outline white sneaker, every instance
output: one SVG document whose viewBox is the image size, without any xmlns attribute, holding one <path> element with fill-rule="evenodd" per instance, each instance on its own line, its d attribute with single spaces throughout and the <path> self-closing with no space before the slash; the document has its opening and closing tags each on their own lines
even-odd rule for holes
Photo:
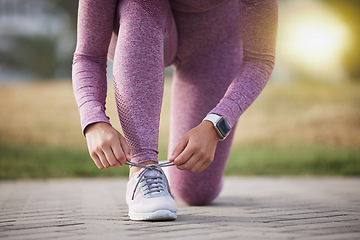
<svg viewBox="0 0 360 240">
<path fill-rule="evenodd" d="M 144 168 L 132 176 L 127 185 L 126 199 L 129 209 L 129 216 L 131 220 L 148 220 L 152 221 L 161 220 L 173 220 L 177 218 L 177 206 L 171 194 L 168 181 L 161 167 L 171 166 L 171 163 L 165 163 L 150 165 L 144 165 L 128 162 L 128 165 Z"/>
</svg>

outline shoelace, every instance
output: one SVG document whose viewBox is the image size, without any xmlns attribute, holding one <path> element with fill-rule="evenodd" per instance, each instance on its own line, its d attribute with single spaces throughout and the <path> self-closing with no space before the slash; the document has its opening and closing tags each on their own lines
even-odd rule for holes
<svg viewBox="0 0 360 240">
<path fill-rule="evenodd" d="M 162 167 L 167 167 L 175 165 L 174 163 L 170 162 L 166 162 L 158 164 L 145 165 L 131 162 L 127 161 L 125 165 L 138 167 L 142 168 L 146 169 L 144 170 L 140 173 L 138 177 L 139 179 L 136 184 L 132 195 L 132 201 L 134 198 L 136 190 L 141 182 L 145 179 L 146 186 L 148 190 L 147 194 L 154 192 L 158 192 L 165 191 L 161 185 L 162 179 L 161 177 L 155 176 L 145 176 L 145 175 L 148 171 L 153 170 L 160 172 L 161 174 L 165 176 L 165 183 L 170 195 L 172 196 L 170 190 L 169 183 L 163 170 L 162 171 Z"/>
</svg>

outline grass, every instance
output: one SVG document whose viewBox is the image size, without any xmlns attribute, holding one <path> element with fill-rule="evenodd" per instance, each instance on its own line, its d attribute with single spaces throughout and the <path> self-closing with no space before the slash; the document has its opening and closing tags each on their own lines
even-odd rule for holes
<svg viewBox="0 0 360 240">
<path fill-rule="evenodd" d="M 273 146 L 245 146 L 240 149 L 236 148 L 232 150 L 225 171 L 225 175 L 339 175 L 344 175 L 355 176 L 360 174 L 360 162 L 357 157 L 360 156 L 360 149 L 344 148 L 339 149 L 309 146 L 305 147 L 296 146 L 284 148 Z M 128 172 L 127 168 L 98 170 L 90 158 L 86 149 L 58 146 L 47 146 L 36 144 L 0 143 L 0 179 L 64 178 L 67 177 L 104 177 L 127 176 Z"/>
<path fill-rule="evenodd" d="M 3 143 L 0 146 L 1 155 L 0 156 L 0 179 L 17 179 L 46 178 L 82 177 L 109 176 L 127 176 L 127 168 L 116 169 L 114 168 L 100 171 L 91 160 L 86 149 L 60 146 L 50 146 L 35 144 Z"/>
<path fill-rule="evenodd" d="M 360 176 L 360 84 L 353 83 L 335 84 L 313 83 L 298 81 L 286 84 L 270 83 L 255 102 L 240 119 L 225 173 L 229 175 L 341 175 Z M 78 112 L 73 95 L 70 81 L 61 81 L 57 82 L 40 82 L 10 86 L 0 86 L 0 179 L 83 177 L 127 176 L 127 168 L 99 170 L 95 167 L 88 154 L 85 140 L 80 129 Z M 160 126 L 159 159 L 166 159 L 169 121 L 170 95 L 171 81 L 166 81 L 163 107 Z M 109 84 L 107 111 L 115 128 L 120 129 L 111 84 Z"/>
<path fill-rule="evenodd" d="M 290 146 L 285 148 L 270 146 L 254 146 L 238 148 L 232 150 L 225 171 L 225 175 L 337 175 L 360 176 L 360 163 L 359 159 L 360 153 L 360 148 L 332 148 L 321 146 L 309 146 L 299 145 L 297 146 Z"/>
</svg>

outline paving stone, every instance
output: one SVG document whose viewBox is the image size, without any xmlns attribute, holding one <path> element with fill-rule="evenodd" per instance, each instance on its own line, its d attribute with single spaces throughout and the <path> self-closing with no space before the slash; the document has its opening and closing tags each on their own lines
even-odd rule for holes
<svg viewBox="0 0 360 240">
<path fill-rule="evenodd" d="M 196 207 L 191 207 L 180 205 L 177 220 L 165 222 L 146 222 L 130 221 L 127 216 L 127 209 L 125 198 L 126 179 L 77 179 L 34 181 L 7 181 L 0 182 L 0 239 L 68 239 L 72 240 L 83 239 L 192 239 L 304 239 L 360 239 L 360 178 L 289 178 L 228 177 L 225 181 L 224 189 L 219 197 L 210 206 Z"/>
</svg>

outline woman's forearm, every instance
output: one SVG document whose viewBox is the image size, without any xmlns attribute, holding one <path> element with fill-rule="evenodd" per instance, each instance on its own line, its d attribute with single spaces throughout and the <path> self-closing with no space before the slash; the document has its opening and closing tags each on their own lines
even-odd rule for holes
<svg viewBox="0 0 360 240">
<path fill-rule="evenodd" d="M 74 93 L 80 113 L 81 123 L 83 131 L 90 124 L 96 122 L 105 122 L 109 123 L 109 119 L 105 114 L 105 102 L 107 89 L 106 72 L 107 52 L 113 29 L 114 16 L 117 0 L 79 0 L 77 40 L 76 50 L 74 54 L 72 76 Z"/>
<path fill-rule="evenodd" d="M 223 116 L 227 119 L 231 126 L 233 126 L 246 109 L 252 104 L 261 92 L 270 78 L 275 62 L 275 51 L 278 15 L 278 8 L 276 0 L 245 1 L 240 0 L 241 10 L 241 28 L 243 47 L 243 62 L 239 72 L 227 90 L 224 96 L 217 106 L 210 112 Z"/>
</svg>

